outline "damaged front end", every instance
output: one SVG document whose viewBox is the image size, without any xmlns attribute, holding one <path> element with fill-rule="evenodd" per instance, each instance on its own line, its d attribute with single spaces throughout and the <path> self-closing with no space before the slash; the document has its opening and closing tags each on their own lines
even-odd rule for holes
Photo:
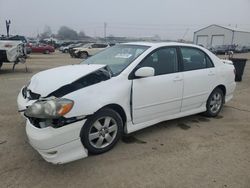
<svg viewBox="0 0 250 188">
<path fill-rule="evenodd" d="M 32 91 L 29 86 L 32 82 L 23 88 L 21 91 L 22 98 L 26 100 L 26 102 L 33 101 L 31 104 L 27 105 L 22 109 L 19 109 L 19 112 L 23 112 L 23 115 L 28 118 L 31 124 L 38 128 L 45 128 L 49 126 L 56 128 L 62 127 L 69 124 L 86 119 L 87 115 L 66 118 L 65 116 L 74 106 L 74 101 L 69 99 L 63 98 L 63 96 L 67 95 L 73 92 L 78 90 L 107 80 L 111 78 L 111 73 L 107 66 L 99 69 L 80 78 L 68 84 L 64 85 L 53 91 L 46 96 L 42 97 L 44 95 Z"/>
</svg>

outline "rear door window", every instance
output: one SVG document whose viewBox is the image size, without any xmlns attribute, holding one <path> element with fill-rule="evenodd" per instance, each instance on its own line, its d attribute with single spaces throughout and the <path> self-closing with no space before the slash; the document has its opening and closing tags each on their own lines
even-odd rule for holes
<svg viewBox="0 0 250 188">
<path fill-rule="evenodd" d="M 189 47 L 181 47 L 182 60 L 183 64 L 183 69 L 184 71 L 188 71 L 202 69 L 213 67 L 215 67 L 214 66 L 211 60 L 205 53 L 198 49 Z"/>
</svg>

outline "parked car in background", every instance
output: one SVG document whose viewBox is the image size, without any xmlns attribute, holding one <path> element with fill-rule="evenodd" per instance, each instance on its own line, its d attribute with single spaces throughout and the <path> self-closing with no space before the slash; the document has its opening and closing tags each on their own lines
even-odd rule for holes
<svg viewBox="0 0 250 188">
<path fill-rule="evenodd" d="M 33 45 L 33 43 L 30 47 L 32 51 L 32 53 L 40 53 L 49 54 L 55 51 L 54 47 L 46 44 L 37 44 Z"/>
<path fill-rule="evenodd" d="M 160 122 L 203 112 L 207 117 L 214 117 L 219 114 L 224 104 L 232 99 L 235 86 L 235 70 L 231 61 L 220 59 L 208 50 L 199 46 L 181 43 L 152 43 L 140 42 L 134 43 L 119 44 L 109 48 L 85 60 L 81 64 L 64 66 L 40 72 L 33 76 L 29 82 L 21 90 L 17 99 L 19 111 L 26 118 L 26 132 L 30 143 L 44 159 L 55 164 L 64 163 L 86 157 L 90 154 L 100 154 L 112 149 L 123 134 L 128 134 Z"/>
<path fill-rule="evenodd" d="M 210 51 L 214 53 L 215 54 L 224 54 L 230 52 L 228 51 L 233 51 L 234 53 L 236 46 L 237 45 L 217 45 L 217 46 L 210 48 Z"/>
<path fill-rule="evenodd" d="M 19 35 L 15 35 L 13 36 L 8 36 L 10 37 L 5 36 L 1 36 L 0 39 L 1 40 L 16 41 L 21 41 L 23 44 L 23 48 L 25 56 L 27 56 L 27 54 L 30 54 L 31 50 L 31 48 L 29 47 L 27 38 L 24 36 Z"/>
<path fill-rule="evenodd" d="M 81 47 L 75 48 L 73 48 L 72 53 L 71 57 L 72 56 L 73 57 L 85 59 L 89 57 L 90 56 L 92 56 L 101 51 L 111 46 L 108 45 L 110 44 L 98 43 L 88 43 Z"/>
<path fill-rule="evenodd" d="M 243 46 L 239 45 L 235 48 L 235 52 L 238 53 L 244 53 L 248 52 L 248 47 L 247 46 Z"/>
<path fill-rule="evenodd" d="M 28 45 L 27 44 L 26 49 L 27 54 L 30 54 L 32 51 L 31 47 Z"/>
<path fill-rule="evenodd" d="M 79 47 L 83 45 L 82 43 L 77 43 L 75 44 L 71 44 L 67 46 L 63 46 L 59 48 L 59 52 L 60 51 L 63 53 L 68 53 L 71 48 L 74 48 Z"/>
<path fill-rule="evenodd" d="M 13 35 L 15 36 L 6 37 L 6 39 L 11 40 L 17 41 L 21 41 L 26 44 L 27 42 L 28 44 L 28 42 L 25 36 L 17 35 Z"/>
<path fill-rule="evenodd" d="M 63 52 L 63 53 L 66 53 L 62 51 L 64 51 L 64 49 L 67 49 L 70 44 L 68 45 L 64 45 L 59 47 L 59 51 Z"/>
<path fill-rule="evenodd" d="M 0 40 L 0 70 L 4 62 L 5 63 L 14 63 L 13 68 L 14 71 L 15 64 L 20 63 L 18 62 L 25 63 L 26 57 L 27 57 L 25 44 L 22 41 L 18 40 Z"/>
</svg>

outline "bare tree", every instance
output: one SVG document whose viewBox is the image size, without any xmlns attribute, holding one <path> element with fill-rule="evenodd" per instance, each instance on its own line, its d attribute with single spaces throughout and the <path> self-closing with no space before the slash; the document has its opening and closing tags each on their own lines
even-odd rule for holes
<svg viewBox="0 0 250 188">
<path fill-rule="evenodd" d="M 61 39 L 68 39 L 73 40 L 78 39 L 78 35 L 76 31 L 66 26 L 61 26 L 59 30 L 58 31 L 57 37 Z"/>
</svg>

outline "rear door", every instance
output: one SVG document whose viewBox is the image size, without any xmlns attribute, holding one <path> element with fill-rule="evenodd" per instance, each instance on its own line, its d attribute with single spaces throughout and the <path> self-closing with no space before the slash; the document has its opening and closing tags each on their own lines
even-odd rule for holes
<svg viewBox="0 0 250 188">
<path fill-rule="evenodd" d="M 180 47 L 180 50 L 182 59 L 183 77 L 184 81 L 183 98 L 181 111 L 187 111 L 199 108 L 206 103 L 208 97 L 215 86 L 214 85 L 216 78 L 216 73 L 215 68 L 210 58 L 201 50 L 197 48 L 189 47 Z"/>
<path fill-rule="evenodd" d="M 151 67 L 155 69 L 155 76 L 143 78 L 133 78 L 132 95 L 132 105 L 133 123 L 136 124 L 160 118 L 164 118 L 169 115 L 175 114 L 180 112 L 181 106 L 182 95 L 183 85 L 183 76 L 181 72 L 179 72 L 178 60 L 177 55 L 177 51 L 175 47 L 167 47 L 158 49 L 150 54 L 137 66 L 135 70 L 141 67 Z"/>
</svg>

